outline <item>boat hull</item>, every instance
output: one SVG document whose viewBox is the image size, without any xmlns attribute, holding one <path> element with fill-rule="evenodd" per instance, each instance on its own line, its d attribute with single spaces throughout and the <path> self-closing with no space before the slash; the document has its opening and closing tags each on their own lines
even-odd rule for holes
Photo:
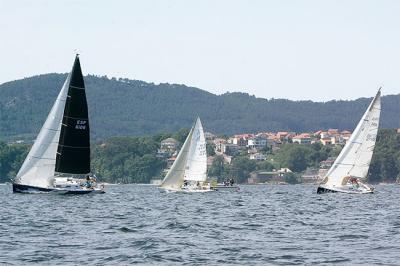
<svg viewBox="0 0 400 266">
<path fill-rule="evenodd" d="M 26 193 L 30 194 L 39 193 L 48 193 L 53 191 L 53 189 L 49 188 L 45 188 L 32 186 L 19 184 L 13 183 L 12 185 L 13 189 L 13 193 Z"/>
<path fill-rule="evenodd" d="M 211 188 L 218 191 L 238 191 L 241 189 L 237 186 L 228 186 L 222 185 L 218 185 Z"/>
<path fill-rule="evenodd" d="M 159 187 L 160 191 L 164 191 L 168 193 L 200 193 L 215 192 L 216 190 L 212 188 L 208 189 L 177 189 L 169 188 Z"/>
<path fill-rule="evenodd" d="M 39 187 L 20 184 L 12 183 L 13 189 L 13 193 L 20 193 L 31 194 L 44 193 L 65 194 L 90 194 L 88 193 L 95 194 L 102 194 L 106 192 L 104 190 L 96 189 L 76 189 L 72 190 L 55 188 L 45 188 Z"/>
<path fill-rule="evenodd" d="M 374 193 L 373 190 L 354 190 L 335 188 L 328 188 L 321 186 L 320 185 L 317 189 L 317 194 L 334 193 L 338 193 L 355 194 L 370 194 Z"/>
</svg>

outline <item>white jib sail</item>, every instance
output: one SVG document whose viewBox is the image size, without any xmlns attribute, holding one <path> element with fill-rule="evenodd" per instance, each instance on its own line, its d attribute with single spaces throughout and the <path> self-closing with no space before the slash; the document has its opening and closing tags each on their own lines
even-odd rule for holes
<svg viewBox="0 0 400 266">
<path fill-rule="evenodd" d="M 168 172 L 161 185 L 161 187 L 168 189 L 179 190 L 183 184 L 187 159 L 188 154 L 194 129 L 194 127 L 192 127 L 179 153 L 177 157 L 172 166 Z"/>
<path fill-rule="evenodd" d="M 207 163 L 206 146 L 206 142 L 204 133 L 200 118 L 197 118 L 196 124 L 195 124 L 191 140 L 191 144 L 188 153 L 184 179 L 191 181 L 198 181 L 202 182 L 206 181 L 207 177 Z"/>
<path fill-rule="evenodd" d="M 349 176 L 361 178 L 366 178 L 374 149 L 379 125 L 381 105 L 380 89 L 374 98 L 348 141 L 326 175 L 323 182 L 324 185 L 330 187 L 338 187 L 342 186 L 345 180 L 344 179 Z"/>
<path fill-rule="evenodd" d="M 59 139 L 63 114 L 68 90 L 70 80 L 70 76 L 69 74 L 51 110 L 34 143 L 16 177 L 15 182 L 20 184 L 45 188 L 52 187 L 53 185 L 55 171 L 56 155 Z"/>
<path fill-rule="evenodd" d="M 185 180 L 194 181 L 206 181 L 207 175 L 206 176 L 207 167 L 206 144 L 203 128 L 200 119 L 198 118 L 195 124 L 191 129 L 175 161 L 171 168 L 162 182 L 161 187 L 175 190 L 179 190 Z"/>
</svg>

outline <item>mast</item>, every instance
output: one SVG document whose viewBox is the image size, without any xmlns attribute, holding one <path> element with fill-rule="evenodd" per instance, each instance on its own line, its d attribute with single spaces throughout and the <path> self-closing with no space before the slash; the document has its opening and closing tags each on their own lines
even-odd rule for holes
<svg viewBox="0 0 400 266">
<path fill-rule="evenodd" d="M 77 55 L 72 69 L 64 111 L 61 125 L 61 129 L 56 158 L 55 172 L 71 174 L 85 174 L 90 173 L 90 134 L 88 112 L 88 107 L 86 97 L 85 86 L 80 64 L 79 56 Z"/>
</svg>

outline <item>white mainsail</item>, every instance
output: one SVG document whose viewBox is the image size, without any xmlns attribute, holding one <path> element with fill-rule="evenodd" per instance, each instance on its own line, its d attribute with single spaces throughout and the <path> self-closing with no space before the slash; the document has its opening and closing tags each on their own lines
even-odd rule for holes
<svg viewBox="0 0 400 266">
<path fill-rule="evenodd" d="M 39 187 L 47 188 L 52 186 L 54 178 L 55 170 L 56 156 L 60 133 L 64 109 L 70 81 L 70 74 L 69 74 L 52 108 L 33 145 L 15 179 L 15 183 Z"/>
<path fill-rule="evenodd" d="M 366 178 L 374 149 L 379 125 L 381 106 L 381 92 L 379 90 L 361 119 L 353 133 L 325 177 L 322 183 L 325 187 L 339 187 L 343 185 L 347 182 L 348 177 Z"/>
<path fill-rule="evenodd" d="M 206 176 L 207 167 L 206 144 L 203 128 L 200 120 L 198 117 L 195 124 L 191 129 L 175 161 L 171 168 L 162 182 L 161 187 L 168 189 L 180 190 L 184 180 L 195 181 L 206 181 L 207 175 Z"/>
<path fill-rule="evenodd" d="M 189 149 L 185 171 L 185 180 L 194 181 L 198 181 L 202 182 L 206 181 L 207 177 L 207 163 L 206 146 L 206 142 L 202 124 L 198 117 L 194 128 L 193 133 L 191 140 L 191 144 Z"/>
</svg>

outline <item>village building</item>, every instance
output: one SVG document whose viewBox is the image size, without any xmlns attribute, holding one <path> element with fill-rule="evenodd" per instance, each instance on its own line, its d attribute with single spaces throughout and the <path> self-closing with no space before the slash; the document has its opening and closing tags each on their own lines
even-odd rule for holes
<svg viewBox="0 0 400 266">
<path fill-rule="evenodd" d="M 277 184 L 281 183 L 285 183 L 285 175 L 293 172 L 290 169 L 286 168 L 281 168 L 280 170 L 274 171 L 266 171 L 260 170 L 251 172 L 250 174 L 250 178 L 248 178 L 248 184 L 272 183 Z"/>
<path fill-rule="evenodd" d="M 241 134 L 239 135 L 234 135 L 234 137 L 230 138 L 228 142 L 236 145 L 240 147 L 246 147 L 248 144 L 248 139 L 254 137 L 254 135 L 252 134 Z"/>
<path fill-rule="evenodd" d="M 214 146 L 215 144 L 215 151 L 218 152 L 222 152 L 222 145 L 228 142 L 224 139 L 220 138 L 216 138 L 213 141 Z"/>
<path fill-rule="evenodd" d="M 177 150 L 179 146 L 179 141 L 178 141 L 173 138 L 168 138 L 161 141 L 160 149 L 168 151 L 173 152 Z"/>
<path fill-rule="evenodd" d="M 251 149 L 254 149 L 259 150 L 265 148 L 267 145 L 267 139 L 266 137 L 258 136 L 253 136 L 255 137 L 250 137 L 247 142 L 247 147 Z"/>
<path fill-rule="evenodd" d="M 267 156 L 261 153 L 253 153 L 255 154 L 250 154 L 249 158 L 252 160 L 261 161 L 265 161 L 267 157 Z"/>
<path fill-rule="evenodd" d="M 206 139 L 209 140 L 213 140 L 217 137 L 215 135 L 210 132 L 205 132 L 204 134 Z"/>
<path fill-rule="evenodd" d="M 237 154 L 239 150 L 239 146 L 236 144 L 224 143 L 222 144 L 221 145 L 221 152 L 228 155 L 235 155 Z"/>
<path fill-rule="evenodd" d="M 310 134 L 306 133 L 302 133 L 302 134 L 296 136 L 292 138 L 292 142 L 294 143 L 303 144 L 311 144 L 311 138 Z"/>
</svg>

